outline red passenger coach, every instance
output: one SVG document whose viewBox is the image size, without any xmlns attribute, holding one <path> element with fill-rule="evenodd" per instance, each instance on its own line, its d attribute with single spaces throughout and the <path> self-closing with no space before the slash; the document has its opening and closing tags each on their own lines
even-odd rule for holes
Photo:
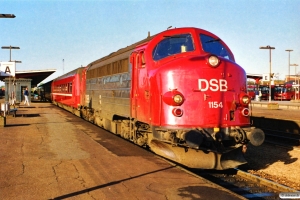
<svg viewBox="0 0 300 200">
<path fill-rule="evenodd" d="M 295 89 L 294 89 L 292 84 L 283 84 L 281 85 L 277 85 L 275 86 L 274 95 L 274 100 L 279 100 L 283 101 L 284 100 L 289 100 L 287 101 L 294 99 L 295 97 Z"/>
<path fill-rule="evenodd" d="M 112 53 L 89 64 L 85 69 L 79 68 L 53 81 L 53 98 L 55 103 L 66 108 L 87 120 L 141 146 L 148 147 L 155 153 L 192 168 L 219 169 L 233 168 L 246 162 L 243 156 L 245 146 L 249 141 L 256 147 L 264 142 L 264 134 L 262 130 L 250 126 L 250 114 L 249 106 L 251 98 L 247 93 L 246 74 L 243 68 L 236 64 L 233 54 L 225 43 L 217 36 L 207 31 L 196 28 L 176 28 L 167 30 Z"/>
<path fill-rule="evenodd" d="M 80 116 L 80 112 L 77 108 L 81 106 L 80 105 L 84 104 L 85 80 L 85 68 L 81 67 L 74 70 L 64 75 L 57 78 L 52 81 L 51 89 L 52 99 L 53 103 L 70 111 L 79 116 Z"/>
<path fill-rule="evenodd" d="M 256 95 L 257 89 L 258 86 L 256 85 L 247 85 L 247 94 L 252 98 L 250 99 L 254 100 Z"/>
</svg>

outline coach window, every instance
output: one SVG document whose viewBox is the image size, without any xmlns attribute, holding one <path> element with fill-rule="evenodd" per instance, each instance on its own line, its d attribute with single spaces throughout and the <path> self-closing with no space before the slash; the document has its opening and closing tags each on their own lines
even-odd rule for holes
<svg viewBox="0 0 300 200">
<path fill-rule="evenodd" d="M 72 91 L 72 83 L 69 83 L 69 91 L 67 92 L 71 93 Z"/>
<path fill-rule="evenodd" d="M 164 35 L 165 38 L 157 44 L 152 53 L 152 55 L 153 59 L 157 61 L 171 55 L 187 52 L 193 51 L 194 50 L 194 46 L 191 34 L 179 34 L 181 35 L 165 36 Z"/>
</svg>

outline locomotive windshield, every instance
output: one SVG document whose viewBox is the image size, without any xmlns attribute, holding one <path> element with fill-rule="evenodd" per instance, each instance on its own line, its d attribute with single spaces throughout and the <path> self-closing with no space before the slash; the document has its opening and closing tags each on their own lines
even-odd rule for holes
<svg viewBox="0 0 300 200">
<path fill-rule="evenodd" d="M 187 52 L 195 50 L 194 49 L 194 45 L 192 39 L 191 34 L 179 34 L 181 35 L 165 36 L 164 35 L 165 38 L 157 44 L 153 51 L 152 56 L 155 61 L 156 59 L 156 61 L 171 55 Z"/>
<path fill-rule="evenodd" d="M 202 34 L 200 34 L 200 38 L 202 45 L 204 51 L 210 53 L 214 54 L 218 56 L 223 57 L 230 60 L 234 60 L 233 59 L 231 55 L 224 45 L 219 41 L 222 41 L 218 38 L 213 38 L 209 36 Z"/>
</svg>

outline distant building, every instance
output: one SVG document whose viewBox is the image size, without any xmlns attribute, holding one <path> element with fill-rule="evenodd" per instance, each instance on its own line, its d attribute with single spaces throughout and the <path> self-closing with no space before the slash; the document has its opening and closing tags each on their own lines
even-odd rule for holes
<svg viewBox="0 0 300 200">
<path fill-rule="evenodd" d="M 4 82 L 5 82 L 5 101 L 8 102 L 14 101 L 15 102 L 21 102 L 25 99 L 23 93 L 26 87 L 27 87 L 30 92 L 32 88 L 37 86 L 37 85 L 48 77 L 56 71 L 55 69 L 53 70 L 38 70 L 20 71 L 16 71 L 15 76 L 16 77 L 1 77 L 0 75 L 0 80 Z M 29 92 L 29 99 L 31 98 L 31 94 Z"/>
</svg>

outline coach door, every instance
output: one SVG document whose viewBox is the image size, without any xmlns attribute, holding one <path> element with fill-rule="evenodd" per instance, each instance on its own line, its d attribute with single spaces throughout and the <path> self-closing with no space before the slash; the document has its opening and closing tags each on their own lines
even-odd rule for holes
<svg viewBox="0 0 300 200">
<path fill-rule="evenodd" d="M 131 104 L 131 111 L 132 117 L 133 117 L 140 121 L 147 122 L 149 118 L 150 110 L 150 101 L 149 84 L 144 56 L 144 51 L 139 51 L 141 52 L 135 52 L 131 55 L 132 69 L 132 88 L 131 97 L 132 95 Z"/>
</svg>

